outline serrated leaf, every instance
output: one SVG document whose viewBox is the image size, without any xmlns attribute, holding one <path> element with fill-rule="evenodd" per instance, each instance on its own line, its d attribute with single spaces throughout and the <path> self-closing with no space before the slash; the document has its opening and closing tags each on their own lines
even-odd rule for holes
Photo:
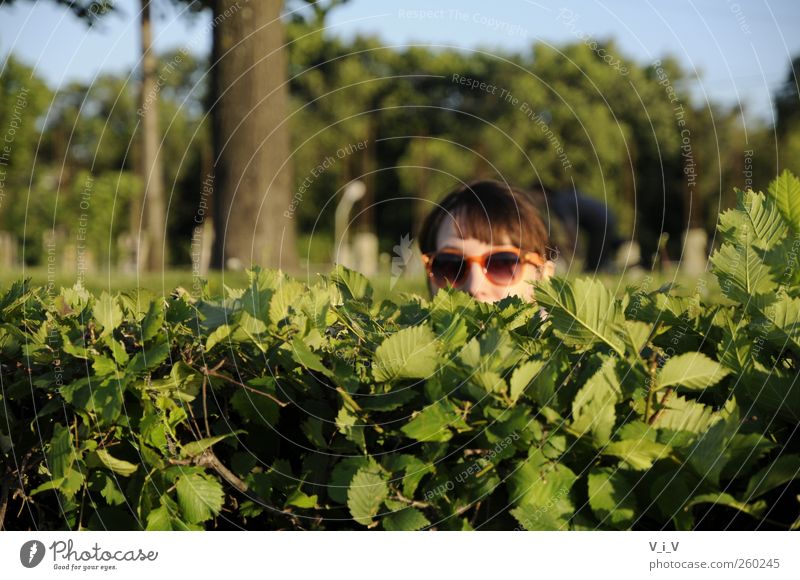
<svg viewBox="0 0 800 580">
<path fill-rule="evenodd" d="M 113 457 L 107 450 L 99 449 L 95 452 L 102 463 L 110 470 L 124 477 L 128 477 L 137 471 L 138 466 L 130 462 Z"/>
<path fill-rule="evenodd" d="M 546 363 L 544 360 L 532 360 L 519 365 L 511 374 L 509 395 L 512 401 L 516 402 L 535 378 L 544 370 Z"/>
<path fill-rule="evenodd" d="M 422 512 L 412 507 L 407 507 L 383 517 L 381 520 L 384 529 L 391 531 L 416 531 L 430 525 L 430 521 L 425 516 Z"/>
<path fill-rule="evenodd" d="M 291 352 L 294 359 L 304 367 L 321 373 L 332 378 L 335 376 L 329 369 L 325 367 L 320 357 L 315 353 L 300 339 L 294 339 L 291 344 Z"/>
<path fill-rule="evenodd" d="M 674 356 L 668 359 L 658 373 L 657 382 L 658 389 L 674 386 L 680 386 L 687 389 L 698 390 L 704 389 L 714 385 L 727 375 L 730 371 L 700 352 L 691 352 Z"/>
<path fill-rule="evenodd" d="M 231 334 L 232 329 L 230 325 L 226 324 L 222 324 L 210 333 L 206 341 L 205 350 L 207 352 L 211 351 L 216 345 L 221 343 L 228 338 Z"/>
<path fill-rule="evenodd" d="M 147 312 L 142 320 L 140 328 L 141 330 L 141 343 L 149 341 L 157 335 L 164 325 L 164 311 L 163 304 L 159 298 L 150 302 Z"/>
<path fill-rule="evenodd" d="M 344 405 L 339 411 L 335 420 L 338 430 L 350 441 L 356 444 L 362 450 L 366 449 L 365 431 L 366 425 L 354 412 L 349 410 Z"/>
<path fill-rule="evenodd" d="M 361 525 L 368 526 L 373 525 L 373 518 L 378 512 L 382 503 L 388 496 L 388 486 L 380 475 L 368 469 L 362 468 L 354 475 L 349 487 L 347 504 L 353 519 Z"/>
<path fill-rule="evenodd" d="M 761 325 L 767 328 L 766 338 L 781 349 L 786 347 L 787 343 L 800 352 L 800 298 L 790 298 L 784 294 L 779 296 L 773 303 L 762 310 L 762 315 L 758 318 Z"/>
<path fill-rule="evenodd" d="M 102 476 L 103 486 L 101 490 L 101 494 L 108 504 L 112 506 L 125 504 L 126 498 L 120 489 L 119 485 L 115 482 L 114 478 L 102 473 L 98 472 Z"/>
<path fill-rule="evenodd" d="M 123 319 L 123 314 L 118 302 L 117 297 L 111 296 L 107 292 L 103 292 L 100 297 L 96 299 L 93 311 L 93 317 L 102 328 L 101 337 L 109 334 L 120 325 Z"/>
<path fill-rule="evenodd" d="M 537 282 L 536 291 L 537 302 L 544 307 L 556 332 L 566 343 L 577 347 L 586 348 L 596 343 L 604 343 L 623 357 L 624 351 L 623 342 L 618 330 L 622 321 L 621 309 L 608 289 L 597 279 L 580 278 L 572 282 L 556 278 Z"/>
<path fill-rule="evenodd" d="M 739 410 L 732 398 L 723 410 L 717 414 L 723 419 L 716 422 L 706 431 L 700 434 L 696 442 L 685 452 L 687 464 L 691 466 L 698 475 L 714 485 L 718 485 L 721 472 L 729 460 L 733 450 L 729 443 L 740 427 L 739 418 Z"/>
<path fill-rule="evenodd" d="M 206 521 L 215 516 L 221 511 L 224 500 L 224 493 L 222 487 L 218 481 L 207 476 L 196 473 L 189 473 L 178 478 L 176 486 L 178 501 L 182 514 L 188 522 L 198 524 Z"/>
<path fill-rule="evenodd" d="M 370 298 L 372 294 L 372 289 L 367 278 L 363 274 L 347 268 L 341 265 L 337 265 L 330 277 L 345 299 L 359 299 Z"/>
<path fill-rule="evenodd" d="M 71 434 L 69 429 L 57 423 L 54 427 L 53 436 L 50 442 L 50 450 L 46 453 L 47 462 L 47 466 L 53 478 L 57 479 L 64 477 L 76 459 L 76 455 Z"/>
<path fill-rule="evenodd" d="M 369 471 L 378 473 L 380 469 L 378 465 L 372 457 L 363 456 L 344 458 L 336 464 L 331 473 L 330 481 L 327 487 L 328 495 L 332 500 L 345 505 L 347 502 L 348 491 L 353 478 L 358 471 L 363 468 Z"/>
<path fill-rule="evenodd" d="M 568 519 L 575 511 L 569 496 L 570 490 L 578 478 L 569 468 L 562 464 L 548 461 L 539 449 L 533 451 L 528 459 L 517 467 L 507 480 L 509 491 L 509 501 L 517 506 L 511 513 L 527 530 L 549 530 L 566 528 Z"/>
<path fill-rule="evenodd" d="M 625 320 L 623 327 L 627 341 L 632 348 L 632 352 L 639 353 L 646 345 L 652 331 L 652 325 L 647 323 L 633 320 Z"/>
<path fill-rule="evenodd" d="M 618 378 L 615 371 L 615 358 L 606 358 L 597 372 L 593 374 L 575 396 L 572 406 L 572 429 L 581 434 L 591 432 L 597 446 L 603 445 L 610 440 L 616 417 L 615 406 L 621 399 L 622 395 Z"/>
<path fill-rule="evenodd" d="M 787 231 L 786 225 L 777 206 L 773 200 L 751 190 L 743 191 L 736 189 L 737 199 L 737 209 L 724 212 L 720 217 L 720 231 L 724 241 L 734 244 L 738 243 L 745 239 L 749 240 L 760 248 L 767 249 L 774 247 L 783 239 Z"/>
<path fill-rule="evenodd" d="M 796 455 L 782 455 L 769 465 L 765 467 L 751 477 L 748 483 L 747 489 L 743 495 L 749 501 L 781 485 L 800 478 L 800 456 Z"/>
<path fill-rule="evenodd" d="M 442 400 L 430 405 L 416 415 L 405 425 L 401 429 L 407 436 L 418 441 L 427 442 L 444 442 L 452 438 L 452 433 L 448 427 L 463 428 L 467 427 L 460 415 L 458 408 L 447 400 Z"/>
<path fill-rule="evenodd" d="M 616 441 L 608 444 L 602 452 L 605 455 L 609 455 L 618 457 L 630 465 L 631 468 L 637 470 L 645 470 L 650 468 L 654 462 L 662 458 L 668 457 L 671 451 L 670 446 L 646 439 L 641 439 L 635 440 L 628 439 L 620 441 Z"/>
<path fill-rule="evenodd" d="M 154 369 L 166 360 L 170 352 L 170 345 L 167 343 L 159 343 L 145 350 L 137 352 L 132 358 L 125 370 L 130 373 L 140 373 Z"/>
<path fill-rule="evenodd" d="M 159 507 L 148 512 L 146 530 L 149 531 L 173 531 L 172 522 L 172 518 L 168 508 L 164 506 Z"/>
<path fill-rule="evenodd" d="M 286 498 L 285 506 L 293 506 L 306 509 L 312 509 L 316 506 L 317 500 L 317 495 L 306 495 L 299 487 Z"/>
<path fill-rule="evenodd" d="M 713 266 L 712 270 L 719 280 L 719 284 L 724 295 L 731 300 L 743 305 L 748 308 L 753 301 L 760 296 L 773 294 L 776 286 L 769 267 L 753 246 L 752 234 L 735 246 L 725 242 L 718 251 L 710 259 Z"/>
<path fill-rule="evenodd" d="M 398 379 L 428 378 L 436 371 L 439 361 L 433 332 L 426 326 L 414 326 L 399 331 L 386 338 L 377 349 L 373 361 L 373 375 L 376 381 L 381 382 Z"/>
<path fill-rule="evenodd" d="M 282 275 L 276 285 L 276 286 L 269 303 L 269 320 L 273 326 L 277 326 L 282 321 L 290 314 L 290 310 L 297 304 L 297 298 L 303 293 L 304 289 L 303 285 L 296 281 Z"/>
<path fill-rule="evenodd" d="M 181 456 L 185 458 L 190 458 L 202 454 L 207 449 L 222 440 L 244 433 L 246 431 L 238 430 L 233 432 L 221 435 L 203 438 L 186 444 L 181 446 Z"/>
<path fill-rule="evenodd" d="M 761 516 L 767 505 L 766 501 L 761 500 L 751 504 L 739 501 L 729 494 L 720 492 L 721 493 L 714 493 L 702 494 L 694 497 L 685 505 L 684 509 L 688 509 L 695 505 L 707 503 L 722 505 L 736 509 L 757 518 Z"/>
<path fill-rule="evenodd" d="M 800 232 L 800 179 L 787 170 L 784 170 L 769 186 L 768 191 L 782 215 L 796 232 Z"/>
<path fill-rule="evenodd" d="M 637 515 L 636 494 L 628 479 L 621 470 L 608 468 L 593 468 L 588 476 L 589 503 L 594 513 L 601 522 L 601 527 L 611 527 L 615 529 L 629 529 L 634 522 Z"/>
<path fill-rule="evenodd" d="M 707 429 L 720 418 L 713 413 L 712 408 L 692 400 L 688 400 L 681 396 L 673 396 L 668 397 L 664 407 L 653 422 L 653 427 L 678 431 L 684 431 L 692 433 L 701 433 Z"/>
</svg>

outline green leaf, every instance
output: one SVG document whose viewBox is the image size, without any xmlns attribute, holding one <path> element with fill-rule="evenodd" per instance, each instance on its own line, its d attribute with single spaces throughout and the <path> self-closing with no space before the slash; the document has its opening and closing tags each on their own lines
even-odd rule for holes
<svg viewBox="0 0 800 580">
<path fill-rule="evenodd" d="M 46 454 L 47 460 L 47 465 L 53 478 L 61 478 L 65 476 L 76 459 L 76 455 L 70 430 L 57 423 L 54 427 L 53 436 L 50 443 L 50 451 Z"/>
<path fill-rule="evenodd" d="M 337 265 L 335 270 L 330 277 L 332 281 L 345 299 L 367 299 L 371 297 L 372 293 L 372 289 L 367 278 L 360 273 L 349 269 L 341 265 Z"/>
<path fill-rule="evenodd" d="M 111 352 L 114 359 L 120 366 L 124 366 L 129 360 L 129 356 L 123 344 L 109 336 L 110 337 L 106 337 L 105 341 Z"/>
<path fill-rule="evenodd" d="M 569 496 L 570 490 L 578 478 L 569 468 L 562 464 L 549 462 L 538 449 L 534 449 L 527 460 L 517 466 L 507 481 L 509 489 L 509 501 L 519 507 L 510 512 L 527 530 L 541 530 L 566 529 L 568 520 L 575 511 Z"/>
<path fill-rule="evenodd" d="M 303 285 L 294 280 L 282 275 L 277 282 L 274 293 L 271 298 L 269 304 L 269 320 L 273 326 L 276 326 L 289 316 L 290 310 L 298 306 L 298 296 L 301 296 L 305 289 Z"/>
<path fill-rule="evenodd" d="M 593 468 L 588 476 L 589 503 L 596 516 L 601 520 L 601 526 L 607 525 L 616 529 L 629 529 L 635 521 L 637 513 L 636 494 L 628 479 L 621 470 L 608 468 Z"/>
<path fill-rule="evenodd" d="M 512 373 L 510 381 L 510 390 L 509 394 L 512 401 L 516 402 L 535 378 L 543 371 L 546 365 L 546 361 L 542 360 L 532 360 L 519 365 Z"/>
<path fill-rule="evenodd" d="M 126 369 L 127 372 L 139 374 L 149 370 L 153 370 L 166 360 L 170 352 L 170 345 L 167 343 L 160 343 L 145 350 L 137 352 L 132 358 Z"/>
<path fill-rule="evenodd" d="M 206 341 L 205 350 L 207 352 L 211 351 L 216 345 L 221 343 L 227 339 L 231 334 L 232 329 L 230 325 L 226 324 L 222 324 L 210 333 Z"/>
<path fill-rule="evenodd" d="M 317 495 L 312 495 L 310 496 L 306 494 L 298 487 L 288 497 L 285 503 L 285 506 L 294 506 L 299 508 L 312 509 L 316 507 L 317 499 Z"/>
<path fill-rule="evenodd" d="M 631 347 L 633 353 L 638 353 L 645 347 L 653 329 L 652 325 L 644 322 L 629 320 L 625 320 L 623 327 L 626 339 Z"/>
<path fill-rule="evenodd" d="M 202 454 L 207 449 L 211 447 L 218 442 L 245 432 L 244 430 L 238 430 L 233 432 L 225 434 L 200 439 L 181 446 L 181 456 L 185 458 L 190 458 Z"/>
<path fill-rule="evenodd" d="M 362 451 L 366 452 L 365 430 L 367 426 L 355 413 L 343 406 L 338 413 L 335 422 L 339 431 L 350 441 L 356 444 Z"/>
<path fill-rule="evenodd" d="M 378 512 L 382 503 L 388 496 L 389 489 L 386 483 L 380 475 L 369 469 L 362 468 L 354 475 L 349 488 L 347 505 L 354 520 L 363 526 L 372 526 L 373 518 Z"/>
<path fill-rule="evenodd" d="M 429 442 L 444 442 L 452 438 L 452 433 L 448 427 L 454 427 L 458 429 L 467 429 L 466 425 L 461 417 L 458 407 L 446 400 L 441 400 L 430 405 L 416 415 L 405 425 L 401 429 L 407 436 L 418 441 Z"/>
<path fill-rule="evenodd" d="M 435 342 L 435 336 L 428 326 L 415 326 L 400 330 L 385 339 L 377 349 L 373 361 L 373 375 L 378 382 L 400 379 L 428 378 L 436 371 L 439 360 Z"/>
<path fill-rule="evenodd" d="M 654 462 L 662 458 L 668 457 L 671 451 L 670 446 L 646 439 L 635 440 L 627 439 L 608 444 L 602 452 L 605 455 L 609 455 L 618 457 L 627 463 L 633 470 L 646 470 L 650 468 Z"/>
<path fill-rule="evenodd" d="M 736 246 L 725 242 L 711 258 L 712 270 L 717 277 L 723 294 L 729 299 L 742 305 L 747 309 L 759 296 L 773 295 L 776 285 L 769 267 L 758 253 L 753 245 L 752 233 L 748 235 Z"/>
<path fill-rule="evenodd" d="M 605 445 L 610 439 L 616 418 L 615 406 L 621 399 L 622 394 L 618 378 L 614 368 L 616 359 L 609 357 L 604 360 L 601 367 L 585 384 L 578 392 L 575 397 L 572 406 L 573 418 L 571 428 L 581 434 L 591 432 L 597 446 Z"/>
<path fill-rule="evenodd" d="M 623 342 L 618 330 L 622 321 L 622 312 L 610 291 L 597 279 L 580 278 L 572 282 L 556 278 L 553 278 L 536 283 L 536 298 L 538 303 L 545 308 L 558 336 L 571 346 L 587 348 L 596 343 L 604 343 L 623 357 L 624 351 Z"/>
<path fill-rule="evenodd" d="M 761 193 L 757 193 L 751 190 L 743 191 L 736 189 L 737 199 L 737 209 L 724 212 L 720 217 L 720 231 L 725 242 L 735 244 L 745 239 L 750 240 L 760 248 L 767 249 L 775 247 L 785 236 L 788 229 L 777 206 L 771 198 L 767 198 Z"/>
<path fill-rule="evenodd" d="M 215 516 L 221 511 L 224 500 L 224 493 L 222 487 L 218 481 L 208 476 L 197 473 L 189 473 L 178 478 L 176 485 L 178 503 L 186 520 L 191 523 L 202 523 Z"/>
<path fill-rule="evenodd" d="M 164 324 L 164 307 L 161 299 L 156 299 L 149 303 L 148 310 L 141 322 L 141 342 L 144 343 L 150 340 L 156 336 L 162 328 Z"/>
<path fill-rule="evenodd" d="M 395 512 L 383 517 L 381 521 L 384 529 L 391 531 L 416 531 L 430 525 L 430 521 L 425 516 L 422 512 L 412 507 L 408 507 Z"/>
<path fill-rule="evenodd" d="M 782 455 L 769 465 L 765 467 L 750 478 L 747 489 L 743 495 L 748 501 L 754 498 L 758 497 L 771 490 L 790 481 L 800 478 L 800 456 L 796 455 Z"/>
<path fill-rule="evenodd" d="M 168 507 L 162 506 L 152 510 L 148 513 L 146 529 L 148 531 L 173 531 L 172 520 Z"/>
<path fill-rule="evenodd" d="M 698 475 L 716 486 L 719 484 L 720 475 L 734 450 L 730 444 L 731 440 L 740 427 L 739 416 L 739 409 L 732 397 L 717 415 L 723 419 L 718 421 L 698 437 L 696 442 L 685 453 L 687 462 L 695 471 Z"/>
<path fill-rule="evenodd" d="M 788 170 L 784 170 L 769 186 L 768 191 L 783 216 L 796 232 L 800 232 L 800 180 Z"/>
<path fill-rule="evenodd" d="M 692 352 L 670 357 L 658 373 L 657 385 L 658 389 L 674 386 L 680 386 L 688 389 L 697 390 L 705 389 L 714 385 L 727 375 L 730 371 L 700 352 Z"/>
<path fill-rule="evenodd" d="M 102 463 L 110 470 L 124 477 L 128 477 L 137 471 L 138 466 L 127 461 L 118 459 L 114 457 L 106 450 L 102 449 L 98 449 L 95 453 Z"/>
<path fill-rule="evenodd" d="M 103 329 L 100 336 L 104 336 L 109 334 L 120 325 L 123 319 L 123 314 L 118 302 L 117 297 L 113 297 L 106 292 L 103 292 L 100 297 L 96 299 L 93 311 L 93 318 Z"/>
<path fill-rule="evenodd" d="M 705 431 L 714 423 L 719 420 L 719 416 L 714 414 L 712 408 L 692 400 L 688 400 L 681 396 L 672 395 L 667 400 L 664 407 L 653 422 L 653 427 L 675 431 L 683 431 L 697 434 Z"/>
<path fill-rule="evenodd" d="M 123 505 L 126 501 L 126 497 L 122 492 L 117 482 L 111 477 L 100 472 L 94 472 L 99 474 L 102 478 L 103 486 L 101 490 L 101 494 L 108 504 L 112 506 L 117 505 Z"/>
<path fill-rule="evenodd" d="M 372 457 L 359 456 L 361 457 L 351 457 L 345 458 L 338 462 L 332 471 L 329 483 L 327 487 L 328 495 L 332 500 L 342 504 L 347 504 L 347 499 L 348 491 L 353 478 L 358 471 L 363 468 L 368 471 L 379 472 L 380 468 Z"/>
<path fill-rule="evenodd" d="M 762 500 L 750 504 L 737 500 L 729 494 L 720 492 L 718 493 L 712 493 L 702 494 L 694 497 L 685 505 L 684 509 L 688 509 L 695 505 L 706 503 L 721 505 L 733 508 L 748 514 L 756 518 L 760 517 L 767 506 L 766 502 Z"/>
<path fill-rule="evenodd" d="M 115 361 L 102 355 L 96 355 L 93 361 L 92 366 L 97 376 L 116 375 L 119 367 Z"/>
<path fill-rule="evenodd" d="M 329 369 L 325 367 L 319 356 L 315 353 L 300 339 L 294 339 L 291 344 L 291 350 L 293 358 L 305 368 L 319 372 L 333 379 L 334 375 Z"/>
<path fill-rule="evenodd" d="M 791 298 L 782 293 L 771 305 L 762 309 L 762 314 L 759 318 L 760 324 L 767 329 L 766 338 L 782 350 L 789 343 L 800 353 L 800 298 Z"/>
</svg>

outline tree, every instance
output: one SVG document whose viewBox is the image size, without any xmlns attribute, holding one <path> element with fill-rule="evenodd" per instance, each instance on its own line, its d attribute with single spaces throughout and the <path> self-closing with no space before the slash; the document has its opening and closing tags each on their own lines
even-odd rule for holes
<svg viewBox="0 0 800 580">
<path fill-rule="evenodd" d="M 144 230 L 144 236 L 139 234 L 136 247 L 138 266 L 150 271 L 156 271 L 164 267 L 164 253 L 166 222 L 165 218 L 163 172 L 160 153 L 161 134 L 158 119 L 158 91 L 157 76 L 158 60 L 153 49 L 153 42 L 150 0 L 141 0 L 140 32 L 141 36 L 141 61 L 142 79 L 140 87 L 140 104 L 139 113 L 142 125 L 141 174 L 144 184 L 139 211 L 131 212 L 131 233 Z"/>
<path fill-rule="evenodd" d="M 282 0 L 267 0 L 249 3 L 243 10 L 235 0 L 212 0 L 214 26 L 212 56 L 212 130 L 215 152 L 214 177 L 214 209 L 215 239 L 212 256 L 212 267 L 246 267 L 253 263 L 292 269 L 297 265 L 295 223 L 289 211 L 292 198 L 291 164 L 289 158 L 289 127 L 286 121 L 288 105 L 287 67 L 281 18 Z"/>
</svg>

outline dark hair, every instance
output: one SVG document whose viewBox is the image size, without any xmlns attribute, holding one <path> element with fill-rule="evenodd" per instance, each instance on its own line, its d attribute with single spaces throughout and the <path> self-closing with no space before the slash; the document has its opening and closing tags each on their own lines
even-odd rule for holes
<svg viewBox="0 0 800 580">
<path fill-rule="evenodd" d="M 498 244 L 498 238 L 506 234 L 512 244 L 524 250 L 538 253 L 545 259 L 551 259 L 552 253 L 548 231 L 531 196 L 524 191 L 502 182 L 491 180 L 472 182 L 451 192 L 426 217 L 419 234 L 420 249 L 423 254 L 436 251 L 436 239 L 441 225 L 448 216 L 452 216 L 458 226 L 459 235 L 464 238 L 471 237 L 486 243 Z"/>
</svg>

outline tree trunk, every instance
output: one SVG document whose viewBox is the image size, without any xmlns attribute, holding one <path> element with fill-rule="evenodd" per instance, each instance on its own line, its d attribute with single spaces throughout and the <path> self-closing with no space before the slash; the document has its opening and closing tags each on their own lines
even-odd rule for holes
<svg viewBox="0 0 800 580">
<path fill-rule="evenodd" d="M 212 55 L 212 112 L 215 159 L 214 246 L 211 267 L 220 268 L 247 267 L 251 264 L 294 270 L 297 266 L 297 259 L 290 153 L 289 128 L 286 119 L 288 112 L 287 62 L 280 17 L 282 0 L 261 0 L 244 4 L 234 0 L 213 0 L 214 35 Z"/>
<path fill-rule="evenodd" d="M 158 111 L 157 59 L 152 47 L 152 28 L 150 12 L 150 0 L 141 0 L 142 79 L 140 101 L 140 116 L 142 128 L 142 167 L 141 172 L 144 184 L 141 211 L 132 216 L 133 223 L 132 234 L 143 229 L 145 235 L 140 235 L 136 249 L 138 265 L 150 271 L 160 270 L 164 265 L 165 222 L 163 172 L 159 150 L 161 139 L 159 128 Z"/>
</svg>

